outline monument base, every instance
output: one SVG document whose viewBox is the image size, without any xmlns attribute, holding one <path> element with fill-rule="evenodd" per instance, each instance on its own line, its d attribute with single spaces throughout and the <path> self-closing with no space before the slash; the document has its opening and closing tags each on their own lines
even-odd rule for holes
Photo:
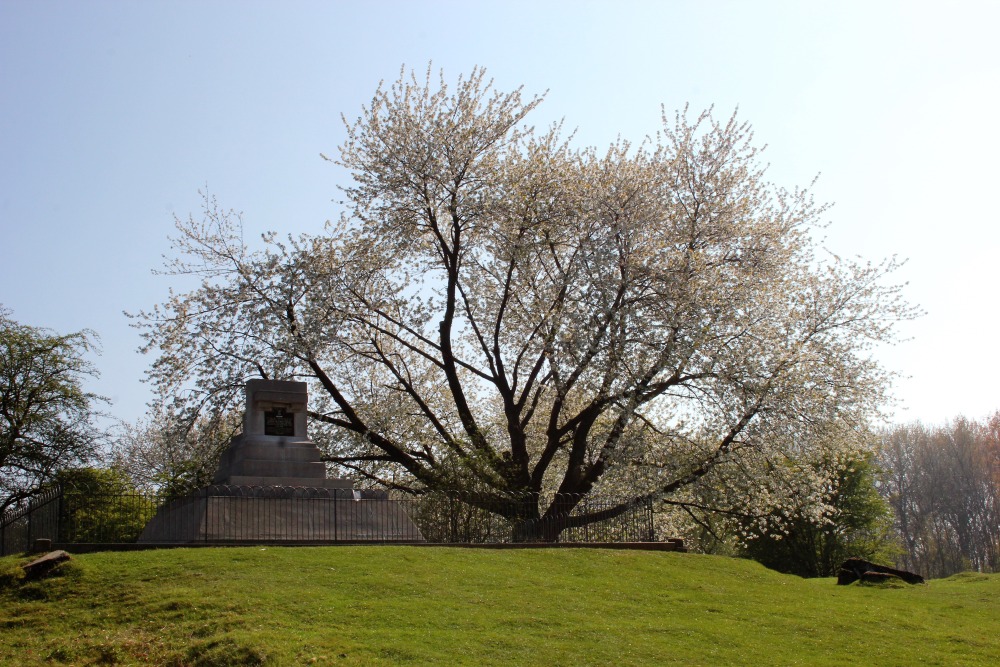
<svg viewBox="0 0 1000 667">
<path fill-rule="evenodd" d="M 390 500 L 385 492 L 352 490 L 349 479 L 328 479 L 319 448 L 307 436 L 307 385 L 303 381 L 251 380 L 246 383 L 246 407 L 242 433 L 234 437 L 220 459 L 212 485 L 161 506 L 137 540 L 145 544 L 299 542 L 421 542 L 425 540 L 399 501 Z"/>
<path fill-rule="evenodd" d="M 271 478 L 294 479 L 294 486 L 323 486 L 326 478 L 326 465 L 322 460 L 321 452 L 315 444 L 307 439 L 290 437 L 240 434 L 234 437 L 220 459 L 213 483 L 218 484 L 241 485 L 243 479 Z"/>
<path fill-rule="evenodd" d="M 423 542 L 424 538 L 398 501 L 390 500 L 383 491 L 354 491 L 348 488 L 312 488 L 277 486 L 250 487 L 242 486 L 211 486 L 162 506 L 148 523 L 137 541 L 145 544 L 298 542 L 319 543 L 352 542 Z"/>
<path fill-rule="evenodd" d="M 353 489 L 353 483 L 352 479 L 340 478 L 306 479 L 291 477 L 253 476 L 231 476 L 223 482 L 217 482 L 218 485 L 249 487 L 297 487 L 331 489 Z"/>
</svg>

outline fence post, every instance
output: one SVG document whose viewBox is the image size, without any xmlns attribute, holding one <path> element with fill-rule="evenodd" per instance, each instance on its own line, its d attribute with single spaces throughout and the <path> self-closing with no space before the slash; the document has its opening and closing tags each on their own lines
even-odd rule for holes
<svg viewBox="0 0 1000 667">
<path fill-rule="evenodd" d="M 58 487 L 58 504 L 55 541 L 60 542 L 64 541 L 63 539 L 63 518 L 65 510 L 63 488 L 61 484 Z"/>
<path fill-rule="evenodd" d="M 33 541 L 33 537 L 32 533 L 33 529 L 32 525 L 34 512 L 32 506 L 31 500 L 28 501 L 28 521 L 25 546 L 24 551 L 28 551 Z"/>
<path fill-rule="evenodd" d="M 209 496 L 208 487 L 202 488 L 202 493 L 204 500 L 204 509 L 203 513 L 202 528 L 204 540 L 207 544 L 211 518 L 209 515 Z"/>
<path fill-rule="evenodd" d="M 457 518 L 455 512 L 455 503 L 454 498 L 450 492 L 448 495 L 448 502 L 449 512 L 448 516 L 449 520 L 449 542 L 457 542 Z"/>
<path fill-rule="evenodd" d="M 654 520 L 653 503 L 652 498 L 646 498 L 646 506 L 648 522 L 648 541 L 653 542 L 655 541 L 655 529 Z"/>
</svg>

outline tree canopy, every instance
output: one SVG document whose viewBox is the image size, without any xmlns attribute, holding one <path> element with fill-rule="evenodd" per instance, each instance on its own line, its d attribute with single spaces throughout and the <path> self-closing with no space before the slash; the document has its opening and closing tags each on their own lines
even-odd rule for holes
<svg viewBox="0 0 1000 667">
<path fill-rule="evenodd" d="M 94 451 L 101 434 L 93 422 L 97 405 L 105 399 L 82 389 L 85 380 L 98 374 L 85 355 L 95 349 L 95 335 L 90 331 L 62 334 L 20 324 L 9 318 L 10 312 L 0 307 L 0 511 L 32 495 L 43 484 L 51 480 L 59 469 L 86 461 Z"/>
<path fill-rule="evenodd" d="M 745 540 L 739 552 L 773 569 L 805 577 L 835 577 L 846 558 L 855 557 L 878 562 L 893 562 L 899 550 L 892 533 L 893 512 L 879 493 L 875 483 L 879 472 L 872 463 L 873 452 L 857 457 L 848 456 L 837 461 L 821 461 L 814 464 L 827 467 L 832 484 L 824 499 L 829 508 L 826 515 L 817 520 L 808 505 L 803 505 L 800 512 L 786 512 L 785 516 L 774 517 L 778 526 L 761 526 L 744 520 L 750 539 Z"/>
<path fill-rule="evenodd" d="M 212 483 L 221 454 L 229 445 L 232 437 L 237 434 L 242 424 L 242 414 L 234 410 L 221 415 L 202 415 L 193 422 L 170 412 L 156 413 L 134 424 L 121 423 L 111 438 L 110 463 L 117 470 L 125 472 L 139 490 L 152 491 L 170 497 L 179 497 Z"/>
<path fill-rule="evenodd" d="M 897 531 L 904 550 L 899 565 L 929 577 L 944 577 L 966 570 L 985 572 L 1000 572 L 1000 410 L 984 420 L 975 420 L 959 417 L 944 425 L 928 426 L 918 422 L 894 427 L 884 433 L 878 455 L 879 464 L 885 469 L 881 489 L 895 514 Z"/>
<path fill-rule="evenodd" d="M 823 253 L 815 234 L 826 210 L 804 189 L 785 190 L 768 182 L 750 126 L 733 116 L 719 121 L 712 112 L 664 114 L 661 131 L 637 145 L 619 139 L 605 150 L 576 148 L 558 125 L 539 131 L 525 121 L 542 99 L 496 90 L 480 68 L 455 84 L 403 72 L 396 83 L 379 88 L 356 122 L 345 121 L 347 137 L 333 161 L 349 170 L 354 181 L 342 188 L 345 211 L 323 234 L 283 238 L 270 233 L 252 247 L 243 238 L 241 216 L 207 199 L 203 218 L 178 219 L 172 273 L 201 277 L 201 285 L 137 316 L 149 351 L 158 354 L 149 374 L 161 398 L 177 411 L 222 413 L 239 405 L 244 381 L 252 377 L 311 380 L 312 430 L 334 463 L 382 485 L 410 490 L 475 489 L 504 512 L 503 499 L 523 494 L 611 492 L 624 498 L 689 502 L 686 490 L 703 483 L 725 490 L 718 504 L 777 503 L 783 461 L 817 441 L 854 442 L 884 401 L 889 375 L 870 357 L 874 345 L 894 340 L 894 325 L 914 313 L 887 278 L 898 264 L 852 261 Z M 804 474 L 788 484 L 824 484 Z"/>
</svg>

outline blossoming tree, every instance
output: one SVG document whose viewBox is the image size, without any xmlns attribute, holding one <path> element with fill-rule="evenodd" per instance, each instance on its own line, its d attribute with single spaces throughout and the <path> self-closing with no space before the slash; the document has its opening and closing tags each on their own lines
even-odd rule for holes
<svg viewBox="0 0 1000 667">
<path fill-rule="evenodd" d="M 651 498 L 683 505 L 696 485 L 713 485 L 720 505 L 780 504 L 782 483 L 824 485 L 787 464 L 813 442 L 847 442 L 867 424 L 884 399 L 888 376 L 871 358 L 872 346 L 894 339 L 894 324 L 913 312 L 886 278 L 896 262 L 856 263 L 821 254 L 814 233 L 825 210 L 804 190 L 787 191 L 767 183 L 749 125 L 707 113 L 665 116 L 662 131 L 636 147 L 621 139 L 603 151 L 575 148 L 557 126 L 538 132 L 524 122 L 541 100 L 496 90 L 479 68 L 454 86 L 404 73 L 394 85 L 380 86 L 332 161 L 349 169 L 354 181 L 343 189 L 346 212 L 323 235 L 282 239 L 270 233 L 256 249 L 243 242 L 240 216 L 207 201 L 204 218 L 179 220 L 172 272 L 201 276 L 201 286 L 138 316 L 149 350 L 159 354 L 149 373 L 161 396 L 190 411 L 234 408 L 245 378 L 308 378 L 312 383 L 312 429 L 333 462 L 387 486 L 414 491 L 466 488 L 499 515 L 534 520 L 568 508 L 545 501 L 554 492 L 582 497 L 596 490 L 611 491 L 623 501 L 598 515 L 583 513 L 561 527 L 605 518 Z M 528 510 L 514 498 L 538 498 Z"/>
</svg>

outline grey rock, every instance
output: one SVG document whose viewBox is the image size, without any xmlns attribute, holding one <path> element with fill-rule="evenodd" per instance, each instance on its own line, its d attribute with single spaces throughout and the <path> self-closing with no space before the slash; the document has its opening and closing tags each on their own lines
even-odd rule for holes
<svg viewBox="0 0 1000 667">
<path fill-rule="evenodd" d="M 43 577 L 49 573 L 61 564 L 71 559 L 70 554 L 62 550 L 57 550 L 48 553 L 41 557 L 27 564 L 22 566 L 27 579 L 38 579 Z"/>
</svg>

